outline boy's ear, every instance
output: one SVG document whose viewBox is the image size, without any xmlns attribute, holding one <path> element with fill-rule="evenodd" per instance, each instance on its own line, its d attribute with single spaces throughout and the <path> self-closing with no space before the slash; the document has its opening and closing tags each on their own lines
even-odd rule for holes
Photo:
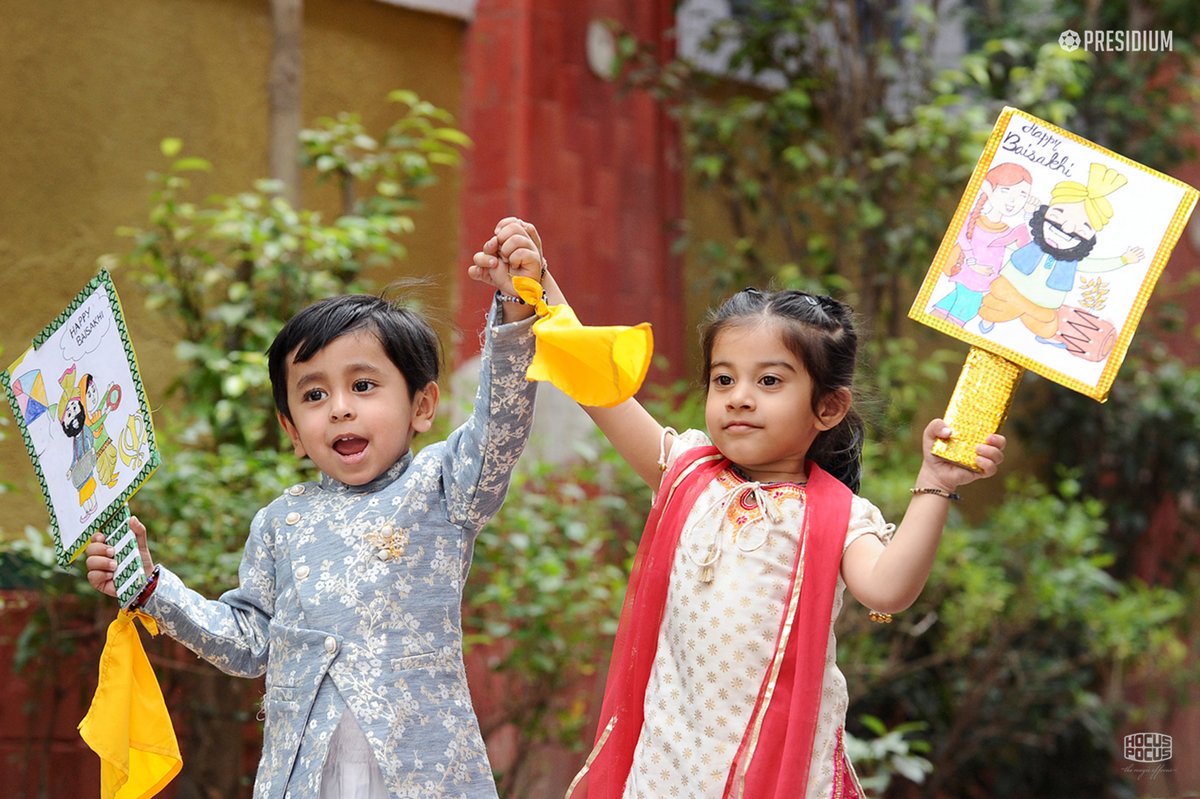
<svg viewBox="0 0 1200 799">
<path fill-rule="evenodd" d="M 851 408 L 852 396 L 848 389 L 842 388 L 829 393 L 818 403 L 816 426 L 823 431 L 829 430 L 837 426 L 845 417 Z"/>
<path fill-rule="evenodd" d="M 410 427 L 414 433 L 423 433 L 429 431 L 435 418 L 441 390 L 436 382 L 430 381 L 426 386 L 418 390 L 414 396 L 412 402 Z"/>
<path fill-rule="evenodd" d="M 281 412 L 277 411 L 277 419 L 289 437 L 292 443 L 294 451 L 297 457 L 301 458 L 305 457 L 306 453 L 299 436 L 298 431 L 294 424 Z"/>
</svg>

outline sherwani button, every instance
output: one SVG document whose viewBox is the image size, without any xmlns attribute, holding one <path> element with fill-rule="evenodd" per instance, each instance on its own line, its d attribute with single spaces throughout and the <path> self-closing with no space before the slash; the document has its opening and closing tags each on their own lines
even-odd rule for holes
<svg viewBox="0 0 1200 799">
<path fill-rule="evenodd" d="M 296 578 L 301 580 L 306 579 L 310 572 L 310 567 L 307 565 L 301 565 L 296 569 L 295 574 Z"/>
<path fill-rule="evenodd" d="M 285 522 L 290 525 L 294 525 L 298 523 L 301 519 L 301 514 L 295 511 L 291 511 L 285 518 Z"/>
<path fill-rule="evenodd" d="M 287 491 L 290 495 L 295 496 L 301 495 L 305 492 L 305 488 L 302 484 L 298 484 L 290 487 Z"/>
<path fill-rule="evenodd" d="M 336 653 L 338 646 L 336 639 L 330 636 L 325 639 L 324 644 L 325 651 L 329 654 L 332 655 Z"/>
</svg>

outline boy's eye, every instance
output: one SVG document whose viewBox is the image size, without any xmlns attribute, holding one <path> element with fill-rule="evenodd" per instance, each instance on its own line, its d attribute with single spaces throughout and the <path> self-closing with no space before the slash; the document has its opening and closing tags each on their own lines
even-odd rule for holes
<svg viewBox="0 0 1200 799">
<path fill-rule="evenodd" d="M 774 375 L 766 375 L 761 378 L 760 382 L 766 386 L 775 386 L 781 383 L 780 377 Z"/>
<path fill-rule="evenodd" d="M 375 385 L 372 381 L 364 379 L 360 379 L 353 382 L 353 390 L 357 392 L 363 392 L 368 391 Z"/>
<path fill-rule="evenodd" d="M 311 389 L 302 394 L 302 399 L 307 402 L 316 402 L 324 398 L 325 394 L 324 389 Z"/>
</svg>

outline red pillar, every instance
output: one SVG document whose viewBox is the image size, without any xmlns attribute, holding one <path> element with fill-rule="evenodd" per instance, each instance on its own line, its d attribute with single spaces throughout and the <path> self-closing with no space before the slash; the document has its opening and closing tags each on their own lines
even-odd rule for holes
<svg viewBox="0 0 1200 799">
<path fill-rule="evenodd" d="M 586 50 L 588 24 L 594 19 L 613 19 L 644 41 L 658 42 L 668 52 L 667 30 L 673 25 L 672 0 L 480 0 L 467 37 L 464 127 L 475 143 L 467 156 L 461 211 L 460 260 L 465 265 L 504 215 L 517 215 L 536 224 L 543 237 L 548 262 L 582 321 L 592 324 L 630 324 L 649 320 L 654 328 L 656 353 L 668 357 L 672 376 L 685 372 L 684 301 L 681 258 L 671 252 L 674 224 L 681 214 L 679 138 L 673 123 L 654 101 L 642 92 L 624 92 L 590 71 Z M 456 322 L 464 334 L 455 356 L 458 362 L 478 351 L 479 310 L 487 305 L 487 290 L 464 279 Z"/>
</svg>

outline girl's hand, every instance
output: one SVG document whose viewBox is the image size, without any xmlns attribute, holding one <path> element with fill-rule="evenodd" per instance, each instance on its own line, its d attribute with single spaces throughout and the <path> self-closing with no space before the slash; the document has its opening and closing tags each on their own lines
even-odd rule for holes
<svg viewBox="0 0 1200 799">
<path fill-rule="evenodd" d="M 1005 437 L 998 434 L 991 434 L 985 443 L 976 447 L 976 464 L 981 471 L 977 472 L 934 455 L 932 449 L 933 441 L 950 439 L 952 431 L 942 418 L 931 420 L 924 430 L 922 443 L 923 461 L 916 483 L 919 487 L 939 488 L 951 493 L 960 486 L 976 480 L 993 476 L 1004 459 Z"/>
<path fill-rule="evenodd" d="M 117 564 L 114 558 L 115 552 L 113 548 L 107 545 L 103 534 L 95 533 L 85 549 L 88 582 L 97 590 L 104 594 L 117 597 L 115 581 Z M 130 524 L 137 540 L 140 555 L 146 575 L 150 576 L 153 569 L 153 564 L 148 546 L 145 526 L 135 517 L 131 517 Z"/>
<path fill-rule="evenodd" d="M 468 277 L 494 287 L 505 294 L 515 296 L 512 280 L 513 276 L 523 276 L 541 282 L 545 262 L 540 235 L 532 224 L 514 217 L 506 217 L 497 224 L 493 235 L 474 256 L 472 265 L 468 269 Z"/>
</svg>

